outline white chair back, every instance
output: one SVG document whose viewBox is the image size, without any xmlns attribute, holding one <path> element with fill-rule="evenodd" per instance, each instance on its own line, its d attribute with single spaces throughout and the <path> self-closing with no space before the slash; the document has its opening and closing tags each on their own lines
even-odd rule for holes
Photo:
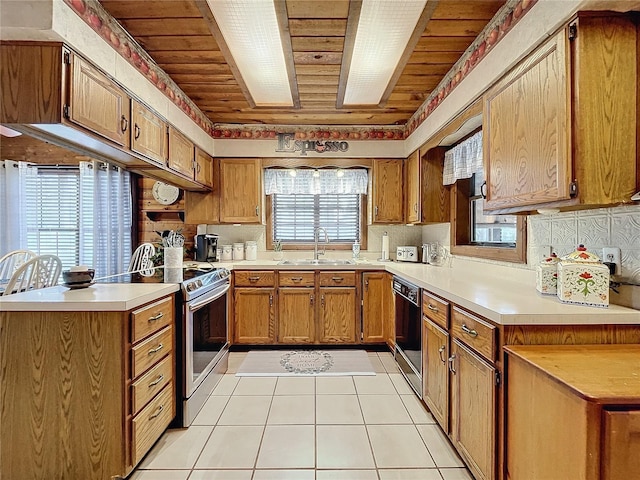
<svg viewBox="0 0 640 480">
<path fill-rule="evenodd" d="M 4 283 L 10 279 L 17 268 L 18 268 L 27 261 L 37 256 L 35 252 L 28 250 L 15 250 L 4 255 L 0 260 L 0 283 Z"/>
<path fill-rule="evenodd" d="M 29 260 L 16 269 L 6 286 L 3 295 L 8 295 L 23 292 L 29 290 L 44 288 L 56 285 L 61 272 L 62 266 L 60 259 L 54 255 L 40 255 Z"/>
<path fill-rule="evenodd" d="M 141 272 L 142 275 L 148 274 L 152 275 L 154 265 L 151 259 L 155 254 L 156 250 L 154 245 L 150 243 L 143 243 L 136 248 L 136 249 L 133 253 L 128 268 L 128 272 Z"/>
</svg>

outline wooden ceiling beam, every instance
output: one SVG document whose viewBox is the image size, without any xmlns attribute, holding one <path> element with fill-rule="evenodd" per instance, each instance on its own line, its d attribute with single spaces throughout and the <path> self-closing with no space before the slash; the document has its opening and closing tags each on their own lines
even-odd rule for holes
<svg viewBox="0 0 640 480">
<path fill-rule="evenodd" d="M 201 17 L 200 12 L 191 0 L 148 0 L 142 1 L 120 0 L 101 0 L 101 4 L 116 18 L 121 19 L 141 18 L 139 19 L 156 18 L 187 17 Z"/>
<path fill-rule="evenodd" d="M 300 19 L 304 18 L 321 19 L 343 19 L 347 18 L 349 6 L 349 0 L 325 0 L 321 1 L 297 0 L 287 0 L 287 8 L 289 19 Z"/>
</svg>

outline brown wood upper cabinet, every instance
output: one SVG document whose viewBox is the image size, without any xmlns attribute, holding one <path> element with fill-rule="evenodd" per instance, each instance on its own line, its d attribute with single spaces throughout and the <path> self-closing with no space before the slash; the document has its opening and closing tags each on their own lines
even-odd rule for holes
<svg viewBox="0 0 640 480">
<path fill-rule="evenodd" d="M 449 188 L 442 185 L 442 178 L 444 155 L 445 148 L 437 147 L 426 151 L 416 150 L 405 162 L 405 183 L 406 187 L 405 206 L 405 217 L 406 223 L 418 224 L 427 223 L 440 223 L 449 221 Z"/>
<path fill-rule="evenodd" d="M 196 146 L 195 155 L 195 180 L 200 183 L 209 187 L 213 187 L 214 183 L 213 172 L 213 158 L 201 149 Z"/>
<path fill-rule="evenodd" d="M 631 196 L 637 189 L 637 96 L 638 72 L 637 31 L 632 19 L 623 15 L 590 14 L 581 14 L 524 60 L 487 92 L 484 98 L 483 124 L 484 134 L 484 157 L 487 188 L 486 210 L 505 213 L 531 210 L 546 207 L 582 208 L 629 202 Z"/>
<path fill-rule="evenodd" d="M 131 133 L 131 150 L 140 154 L 164 166 L 167 159 L 167 125 L 165 121 L 140 102 L 132 98 L 131 103 L 131 118 L 133 125 Z"/>
<path fill-rule="evenodd" d="M 182 174 L 192 179 L 194 178 L 194 144 L 184 135 L 172 126 L 169 126 L 169 131 L 168 135 L 169 143 L 168 167 L 173 170 Z"/>
<path fill-rule="evenodd" d="M 399 224 L 404 223 L 403 184 L 403 161 L 396 159 L 373 159 L 370 178 L 370 190 L 369 223 L 393 224 L 395 223 Z"/>
<path fill-rule="evenodd" d="M 221 158 L 220 163 L 220 223 L 261 223 L 262 217 L 262 175 L 260 159 L 241 159 Z"/>
</svg>

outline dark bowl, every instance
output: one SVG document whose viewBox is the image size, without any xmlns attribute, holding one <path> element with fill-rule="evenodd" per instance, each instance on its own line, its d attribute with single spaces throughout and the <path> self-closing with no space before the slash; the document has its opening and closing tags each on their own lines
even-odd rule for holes
<svg viewBox="0 0 640 480">
<path fill-rule="evenodd" d="M 95 273 L 95 269 L 89 269 L 84 271 L 63 271 L 62 274 L 64 283 L 70 285 L 90 283 L 93 279 Z"/>
</svg>

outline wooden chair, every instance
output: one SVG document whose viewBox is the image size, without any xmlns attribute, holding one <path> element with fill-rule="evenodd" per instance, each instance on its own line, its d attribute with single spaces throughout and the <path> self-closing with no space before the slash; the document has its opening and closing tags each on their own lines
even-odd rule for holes
<svg viewBox="0 0 640 480">
<path fill-rule="evenodd" d="M 44 288 L 56 285 L 61 272 L 62 266 L 60 259 L 54 255 L 39 255 L 27 261 L 16 269 L 6 285 L 3 294 L 4 296 L 29 290 Z"/>
<path fill-rule="evenodd" d="M 0 258 L 0 283 L 4 283 L 10 279 L 15 271 L 19 267 L 29 260 L 37 256 L 35 252 L 28 250 L 17 250 L 10 252 Z"/>
<path fill-rule="evenodd" d="M 127 272 L 140 272 L 144 276 L 153 274 L 153 269 L 154 265 L 151 259 L 155 254 L 156 250 L 154 245 L 150 243 L 141 243 L 133 253 L 128 268 Z"/>
</svg>

